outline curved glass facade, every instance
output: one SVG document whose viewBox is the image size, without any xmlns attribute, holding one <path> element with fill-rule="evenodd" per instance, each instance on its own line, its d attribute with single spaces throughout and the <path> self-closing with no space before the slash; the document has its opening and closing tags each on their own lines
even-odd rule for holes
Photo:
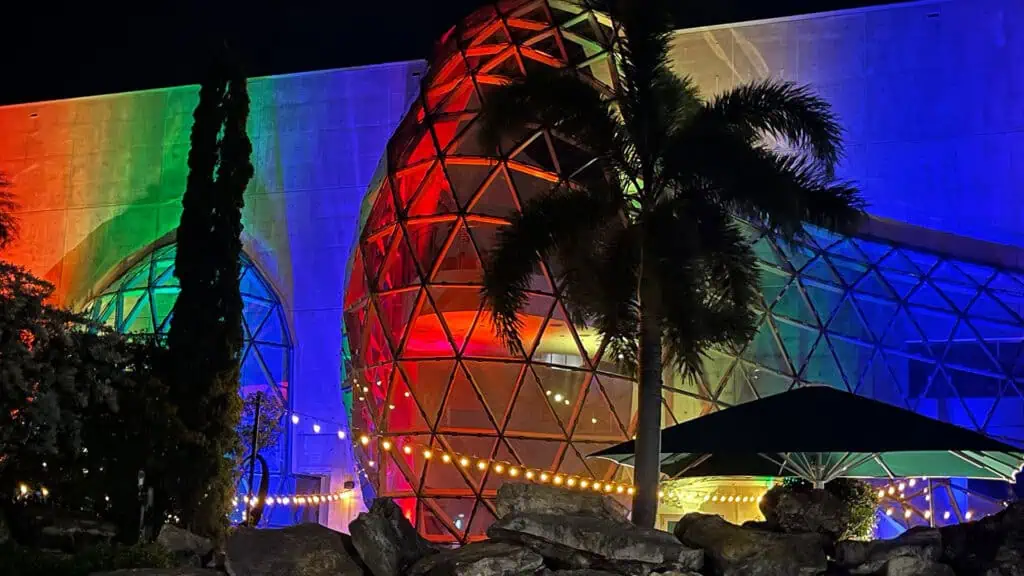
<svg viewBox="0 0 1024 576">
<path fill-rule="evenodd" d="M 241 365 L 241 395 L 246 396 L 259 392 L 274 397 L 287 409 L 289 405 L 289 367 L 291 355 L 291 344 L 282 306 L 274 292 L 250 259 L 242 253 L 241 258 L 240 286 L 243 302 L 244 346 Z M 175 243 L 153 250 L 108 286 L 86 306 L 86 313 L 94 320 L 122 333 L 151 334 L 166 334 L 179 290 L 177 279 L 174 275 Z M 283 424 L 279 444 L 262 448 L 260 452 L 267 462 L 271 475 L 270 493 L 287 493 L 293 482 L 288 473 L 287 429 Z M 264 517 L 275 522 L 291 523 L 268 512 Z"/>
</svg>

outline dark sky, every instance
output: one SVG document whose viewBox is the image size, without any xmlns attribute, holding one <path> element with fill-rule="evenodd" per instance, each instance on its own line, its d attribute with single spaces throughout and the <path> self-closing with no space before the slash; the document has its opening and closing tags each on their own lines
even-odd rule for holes
<svg viewBox="0 0 1024 576">
<path fill-rule="evenodd" d="M 0 9 L 0 104 L 5 104 L 170 86 L 197 82 L 213 40 L 230 37 L 235 52 L 242 55 L 248 75 L 259 76 L 427 57 L 434 41 L 457 20 L 487 0 L 156 0 L 128 4 L 120 0 L 64 0 L 54 1 L 13 0 Z M 677 26 L 684 27 L 828 10 L 883 2 L 872 0 L 678 0 Z"/>
</svg>

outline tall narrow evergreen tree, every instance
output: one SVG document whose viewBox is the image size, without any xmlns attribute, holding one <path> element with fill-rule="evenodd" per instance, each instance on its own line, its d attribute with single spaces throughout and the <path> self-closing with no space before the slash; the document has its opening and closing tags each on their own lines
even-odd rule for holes
<svg viewBox="0 0 1024 576">
<path fill-rule="evenodd" d="M 237 67 L 223 62 L 217 64 L 201 87 L 199 102 L 195 110 L 188 163 L 190 171 L 183 200 L 183 210 L 178 231 L 175 273 L 181 288 L 170 323 L 166 372 L 172 399 L 189 434 L 171 489 L 183 521 L 196 532 L 219 537 L 225 525 L 232 492 L 232 456 L 237 447 L 237 433 L 241 407 L 239 392 L 240 354 L 243 342 L 242 303 L 239 286 L 242 217 L 245 189 L 252 176 L 251 145 L 246 132 L 249 103 L 245 78 Z"/>
</svg>

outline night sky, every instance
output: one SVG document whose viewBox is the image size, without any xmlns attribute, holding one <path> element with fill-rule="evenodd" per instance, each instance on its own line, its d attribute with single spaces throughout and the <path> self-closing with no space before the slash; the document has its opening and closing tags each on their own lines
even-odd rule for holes
<svg viewBox="0 0 1024 576">
<path fill-rule="evenodd" d="M 265 0 L 159 0 L 125 5 L 120 2 L 63 0 L 49 3 L 14 0 L 0 9 L 0 55 L 0 104 L 5 104 L 172 86 L 197 82 L 212 45 L 227 37 L 251 77 L 428 57 L 433 42 L 457 20 L 486 0 L 289 0 L 273 2 Z M 687 27 L 884 3 L 876 0 L 678 0 L 677 27 Z"/>
</svg>

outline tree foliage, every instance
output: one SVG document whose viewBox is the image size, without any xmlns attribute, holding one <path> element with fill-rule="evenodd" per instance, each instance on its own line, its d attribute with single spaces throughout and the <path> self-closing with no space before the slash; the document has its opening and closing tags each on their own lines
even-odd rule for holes
<svg viewBox="0 0 1024 576">
<path fill-rule="evenodd" d="M 240 355 L 242 344 L 242 303 L 238 281 L 240 269 L 243 193 L 253 173 L 250 142 L 246 133 L 249 104 L 245 78 L 236 67 L 219 60 L 201 86 L 198 105 L 195 110 L 188 161 L 189 171 L 178 233 L 175 272 L 181 288 L 169 326 L 167 377 L 170 395 L 190 438 L 180 450 L 176 492 L 183 521 L 197 532 L 217 537 L 223 532 L 233 490 L 233 454 L 238 450 L 237 431 L 242 403 L 238 396 Z"/>
<path fill-rule="evenodd" d="M 755 256 L 735 217 L 745 218 L 788 240 L 803 233 L 805 222 L 843 232 L 854 229 L 862 215 L 862 201 L 852 184 L 834 179 L 836 165 L 842 154 L 841 129 L 828 104 L 805 87 L 777 80 L 756 81 L 704 101 L 690 80 L 676 76 L 669 68 L 668 45 L 671 28 L 667 0 L 640 3 L 614 0 L 601 3 L 621 30 L 614 43 L 620 79 L 616 94 L 603 92 L 577 70 L 539 70 L 490 93 L 481 113 L 483 144 L 504 154 L 501 144 L 528 129 L 544 129 L 551 137 L 575 144 L 597 159 L 564 178 L 546 194 L 529 201 L 499 234 L 498 244 L 485 265 L 483 296 L 502 339 L 516 349 L 523 320 L 518 314 L 527 298 L 531 275 L 541 260 L 552 263 L 558 293 L 568 305 L 573 323 L 594 327 L 614 353 L 638 370 L 639 394 L 634 521 L 652 526 L 656 508 L 663 358 L 689 378 L 701 374 L 704 356 L 710 348 L 742 346 L 754 335 L 759 282 Z"/>
<path fill-rule="evenodd" d="M 878 522 L 878 500 L 873 487 L 866 482 L 856 479 L 839 478 L 825 484 L 825 490 L 840 500 L 843 505 L 842 516 L 846 521 L 843 532 L 837 535 L 837 540 L 868 540 L 872 538 Z M 791 477 L 785 479 L 781 487 L 774 490 L 786 490 L 794 492 L 807 492 L 814 489 L 811 483 L 801 478 Z"/>
<path fill-rule="evenodd" d="M 5 174 L 0 171 L 0 249 L 6 248 L 17 235 L 19 227 L 18 221 L 15 214 L 18 204 L 11 190 L 11 183 Z"/>
</svg>

